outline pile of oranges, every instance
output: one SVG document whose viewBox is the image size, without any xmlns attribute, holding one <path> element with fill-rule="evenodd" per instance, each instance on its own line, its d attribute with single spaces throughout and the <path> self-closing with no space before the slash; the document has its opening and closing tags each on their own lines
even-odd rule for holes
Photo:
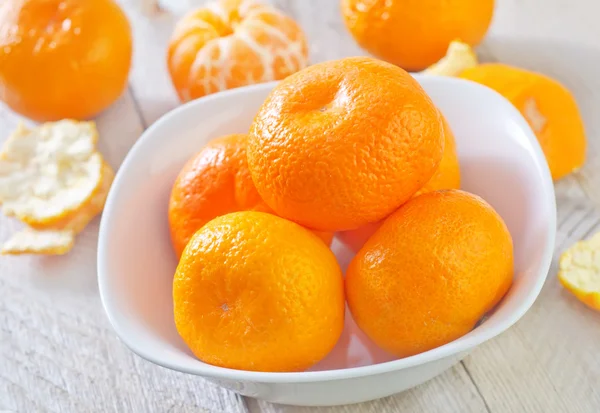
<svg viewBox="0 0 600 413">
<path fill-rule="evenodd" d="M 403 69 L 376 59 L 359 57 L 314 64 L 284 79 L 267 97 L 246 134 L 225 136 L 212 141 L 185 165 L 174 184 L 169 204 L 169 221 L 174 249 L 180 257 L 173 284 L 174 312 L 178 332 L 196 356 L 207 363 L 230 368 L 260 371 L 300 371 L 310 368 L 332 350 L 343 331 L 346 302 L 358 326 L 380 347 L 402 358 L 445 344 L 467 333 L 507 293 L 513 278 L 513 243 L 505 224 L 491 206 L 475 195 L 459 190 L 460 174 L 454 138 L 446 120 L 420 85 Z M 344 276 L 329 245 L 334 232 L 357 252 Z"/>
</svg>

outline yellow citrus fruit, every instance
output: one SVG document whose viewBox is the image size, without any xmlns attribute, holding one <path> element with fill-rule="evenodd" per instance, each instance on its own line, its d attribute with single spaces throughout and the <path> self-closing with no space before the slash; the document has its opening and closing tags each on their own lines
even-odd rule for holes
<svg viewBox="0 0 600 413">
<path fill-rule="evenodd" d="M 315 234 L 296 224 L 271 214 L 253 211 L 247 211 L 223 215 L 209 222 L 196 232 L 185 248 L 175 274 L 173 286 L 174 311 L 177 330 L 194 354 L 206 363 L 228 368 L 259 371 L 302 371 L 312 366 L 330 352 L 339 338 L 343 329 L 345 304 L 342 274 L 334 255 Z"/>
</svg>

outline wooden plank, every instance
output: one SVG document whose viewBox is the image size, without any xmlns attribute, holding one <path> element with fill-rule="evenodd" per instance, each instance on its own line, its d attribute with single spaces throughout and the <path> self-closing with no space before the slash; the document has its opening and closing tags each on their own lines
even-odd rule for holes
<svg viewBox="0 0 600 413">
<path fill-rule="evenodd" d="M 162 11 L 148 13 L 141 8 L 139 2 L 128 0 L 122 3 L 129 17 L 134 33 L 135 44 L 132 69 L 130 77 L 131 90 L 145 126 L 149 126 L 165 113 L 180 105 L 171 83 L 167 68 L 166 54 L 168 41 L 178 16 Z"/>
</svg>

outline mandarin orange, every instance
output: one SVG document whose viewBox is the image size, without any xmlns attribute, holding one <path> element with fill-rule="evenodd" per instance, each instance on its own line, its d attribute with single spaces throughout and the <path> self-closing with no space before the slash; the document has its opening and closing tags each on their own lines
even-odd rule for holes
<svg viewBox="0 0 600 413">
<path fill-rule="evenodd" d="M 11 0 L 0 3 L 0 99 L 16 112 L 38 121 L 57 120 L 66 118 L 85 119 L 92 117 L 105 109 L 117 99 L 126 88 L 132 53 L 132 42 L 130 25 L 124 13 L 113 0 Z"/>
<path fill-rule="evenodd" d="M 227 368 L 259 371 L 302 371 L 312 366 L 332 350 L 343 331 L 345 306 L 342 274 L 334 255 L 316 235 L 296 224 L 271 214 L 249 211 L 224 215 L 209 222 L 195 234 L 183 252 L 173 283 L 173 294 L 175 321 L 178 332 L 195 355 L 204 362 Z"/>
<path fill-rule="evenodd" d="M 413 197 L 425 193 L 443 189 L 460 189 L 460 167 L 456 150 L 456 143 L 454 135 L 444 116 L 442 116 L 445 140 L 445 146 L 442 159 L 434 175 L 422 188 L 417 191 Z M 359 251 L 367 240 L 373 235 L 383 222 L 384 220 L 367 224 L 354 230 L 344 231 L 338 233 L 338 238 L 355 252 Z"/>
<path fill-rule="evenodd" d="M 264 201 L 279 215 L 307 227 L 325 231 L 348 230 L 382 219 L 403 204 L 433 176 L 442 157 L 444 142 L 443 126 L 439 112 L 421 86 L 406 72 L 396 66 L 368 57 L 355 57 L 316 64 L 288 77 L 277 85 L 266 99 L 251 125 L 248 144 L 248 161 L 253 180 Z"/>
<path fill-rule="evenodd" d="M 513 246 L 511 236 L 503 220 L 490 205 L 477 196 L 458 190 L 442 190 L 421 195 L 412 199 L 392 214 L 366 243 L 351 262 L 346 275 L 346 293 L 349 307 L 358 326 L 380 347 L 399 357 L 405 357 L 429 350 L 454 340 L 469 332 L 483 316 L 497 304 L 510 288 L 513 276 Z"/>
<path fill-rule="evenodd" d="M 273 7 L 253 0 L 220 0 L 211 2 L 187 14 L 177 25 L 170 41 L 168 52 L 168 66 L 173 84 L 181 100 L 188 101 L 212 93 L 247 85 L 282 79 L 306 66 L 308 59 L 307 41 L 301 29 L 294 21 Z"/>
<path fill-rule="evenodd" d="M 442 58 L 451 42 L 458 39 L 472 46 L 478 44 L 486 33 L 491 21 L 494 9 L 494 0 L 341 0 L 342 13 L 348 30 L 361 47 L 376 56 L 411 71 L 421 70 L 433 64 Z"/>
<path fill-rule="evenodd" d="M 274 213 L 262 200 L 255 187 L 248 170 L 246 154 L 247 134 L 233 134 L 214 139 L 184 165 L 173 186 L 170 197 L 168 214 L 171 237 L 176 254 L 180 256 L 185 246 L 194 233 L 206 223 L 216 217 L 232 212 L 248 210 L 255 210 Z M 330 232 L 318 232 L 317 234 L 328 246 L 331 242 L 334 235 Z"/>
</svg>

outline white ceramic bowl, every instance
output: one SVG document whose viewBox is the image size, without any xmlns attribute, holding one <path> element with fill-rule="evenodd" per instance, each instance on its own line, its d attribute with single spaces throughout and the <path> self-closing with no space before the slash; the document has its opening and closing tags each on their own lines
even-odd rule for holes
<svg viewBox="0 0 600 413">
<path fill-rule="evenodd" d="M 166 115 L 145 132 L 129 153 L 118 173 L 108 199 L 101 224 L 98 254 L 98 273 L 101 298 L 110 321 L 122 341 L 138 355 L 159 365 L 179 371 L 202 376 L 222 386 L 245 395 L 285 404 L 306 405 L 338 405 L 371 400 L 399 392 L 431 379 L 459 361 L 475 347 L 501 333 L 522 317 L 535 300 L 543 284 L 551 262 L 555 233 L 555 202 L 552 182 L 542 153 L 532 132 L 517 110 L 506 100 L 488 88 L 463 80 L 416 75 L 417 79 L 446 116 L 456 136 L 464 189 L 480 195 L 493 205 L 505 220 L 514 240 L 515 252 L 515 281 L 509 293 L 487 319 L 464 337 L 428 352 L 397 360 L 378 349 L 356 327 L 348 313 L 346 328 L 337 346 L 328 357 L 309 371 L 296 373 L 268 373 L 233 370 L 208 365 L 195 358 L 177 334 L 172 315 L 172 279 L 176 265 L 168 234 L 167 205 L 171 186 L 182 164 L 213 138 L 224 134 L 246 132 L 253 116 L 274 84 L 264 84 L 216 94 L 184 105 Z M 333 247 L 344 269 L 352 254 L 335 241 Z"/>
</svg>

